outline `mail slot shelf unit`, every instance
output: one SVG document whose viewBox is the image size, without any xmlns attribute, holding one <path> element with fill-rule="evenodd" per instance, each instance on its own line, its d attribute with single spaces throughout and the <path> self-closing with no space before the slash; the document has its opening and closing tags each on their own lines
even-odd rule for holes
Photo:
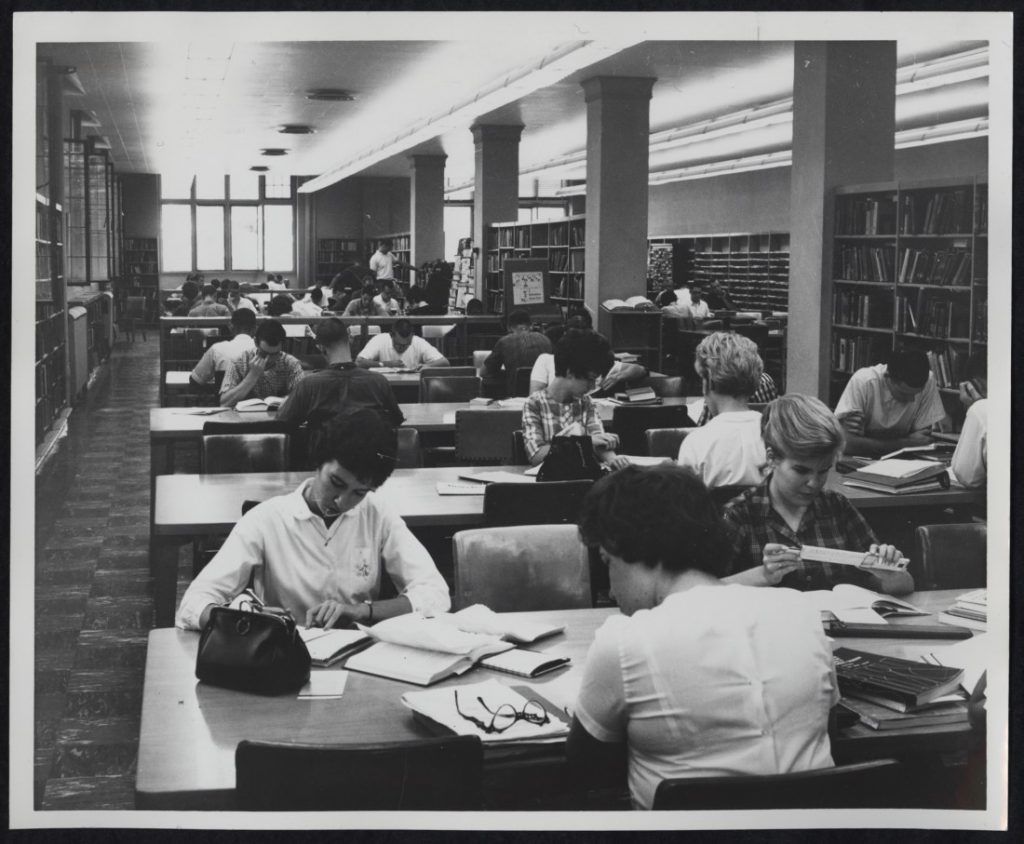
<svg viewBox="0 0 1024 844">
<path fill-rule="evenodd" d="M 142 296 L 145 300 L 145 319 L 147 323 L 154 323 L 158 317 L 159 287 L 159 258 L 157 238 L 136 237 L 123 239 L 123 276 L 127 279 L 126 296 Z"/>
<path fill-rule="evenodd" d="M 545 291 L 545 298 L 564 308 L 583 304 L 585 288 L 585 215 L 579 215 L 551 221 L 495 223 L 485 228 L 484 279 L 485 304 L 489 313 L 504 313 L 504 292 L 503 269 L 506 261 L 512 259 L 544 259 L 548 261 L 550 289 Z"/>
<path fill-rule="evenodd" d="M 335 275 L 342 271 L 347 266 L 360 263 L 362 255 L 360 239 L 346 238 L 319 238 L 317 243 L 316 284 L 324 285 L 329 284 Z"/>
<path fill-rule="evenodd" d="M 411 264 L 411 235 L 408 231 L 399 233 L 388 234 L 375 238 L 366 238 L 365 252 L 367 264 L 382 242 L 389 239 L 392 244 L 392 253 L 396 261 L 405 264 Z M 396 270 L 395 279 L 405 279 L 407 275 L 405 270 Z"/>
<path fill-rule="evenodd" d="M 955 398 L 969 357 L 987 349 L 987 183 L 979 181 L 930 181 L 907 183 L 886 183 L 838 188 L 835 192 L 835 227 L 833 235 L 831 358 L 833 400 L 837 399 L 849 377 L 856 369 L 882 362 L 891 350 L 918 349 L 926 352 L 937 384 L 954 416 L 963 415 Z"/>
<path fill-rule="evenodd" d="M 739 310 L 783 312 L 788 311 L 789 267 L 789 234 L 781 232 L 739 233 L 696 236 L 692 238 L 692 265 L 691 284 L 700 285 L 705 291 L 714 283 L 719 283 Z"/>
</svg>

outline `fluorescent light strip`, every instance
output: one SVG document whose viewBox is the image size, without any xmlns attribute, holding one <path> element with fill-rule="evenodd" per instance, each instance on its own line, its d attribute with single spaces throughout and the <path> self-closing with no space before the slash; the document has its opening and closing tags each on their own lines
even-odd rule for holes
<svg viewBox="0 0 1024 844">
<path fill-rule="evenodd" d="M 617 53 L 641 39 L 613 42 L 577 42 L 565 46 L 543 58 L 539 63 L 516 70 L 498 80 L 472 99 L 420 124 L 409 131 L 337 168 L 307 182 L 298 189 L 301 194 L 314 192 L 360 172 L 372 165 L 392 157 L 421 143 L 470 124 L 475 118 L 513 102 L 535 91 L 548 86 L 579 70 Z"/>
</svg>

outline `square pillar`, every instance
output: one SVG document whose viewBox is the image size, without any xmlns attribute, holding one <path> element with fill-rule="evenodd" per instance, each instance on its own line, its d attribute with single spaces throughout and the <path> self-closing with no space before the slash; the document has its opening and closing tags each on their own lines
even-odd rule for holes
<svg viewBox="0 0 1024 844">
<path fill-rule="evenodd" d="M 608 298 L 625 298 L 646 292 L 648 206 L 649 106 L 654 78 L 594 77 L 582 82 L 587 108 L 586 219 L 584 303 L 598 316 L 598 330 L 607 336 L 611 329 L 600 316 L 600 302 Z"/>
<path fill-rule="evenodd" d="M 444 249 L 444 168 L 447 155 L 410 155 L 411 171 L 410 215 L 411 239 L 411 253 L 410 262 L 415 266 L 445 257 Z"/>
<path fill-rule="evenodd" d="M 828 402 L 829 396 L 834 220 L 832 189 L 841 185 L 888 181 L 893 178 L 895 117 L 896 42 L 797 42 L 794 47 L 794 92 L 790 224 L 789 326 L 786 371 L 786 391 L 812 394 Z"/>
<path fill-rule="evenodd" d="M 484 228 L 491 223 L 513 221 L 518 217 L 519 166 L 519 145 L 523 125 L 490 125 L 478 124 L 471 127 L 475 145 L 475 162 L 473 232 L 474 245 L 480 250 L 480 266 L 477 272 L 475 296 L 486 301 L 483 289 L 485 278 L 486 247 L 484 241 Z"/>
</svg>

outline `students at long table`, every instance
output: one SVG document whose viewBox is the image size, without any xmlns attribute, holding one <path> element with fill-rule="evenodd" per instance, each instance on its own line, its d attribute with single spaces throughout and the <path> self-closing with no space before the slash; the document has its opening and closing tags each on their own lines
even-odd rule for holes
<svg viewBox="0 0 1024 844">
<path fill-rule="evenodd" d="M 729 543 L 725 527 L 705 487 L 684 468 L 662 466 L 643 469 L 628 467 L 598 480 L 583 503 L 579 529 L 586 544 L 598 547 L 622 615 L 609 618 L 597 633 L 587 657 L 566 753 L 576 777 L 608 782 L 627 778 L 634 806 L 650 809 L 660 779 L 731 774 L 776 774 L 829 767 L 833 764 L 828 733 L 829 710 L 839 700 L 830 652 L 817 609 L 793 590 L 767 590 L 722 582 L 729 561 Z"/>
</svg>

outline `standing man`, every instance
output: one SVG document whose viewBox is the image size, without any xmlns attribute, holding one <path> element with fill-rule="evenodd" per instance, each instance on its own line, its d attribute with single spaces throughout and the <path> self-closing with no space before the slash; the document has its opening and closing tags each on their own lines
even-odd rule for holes
<svg viewBox="0 0 1024 844">
<path fill-rule="evenodd" d="M 270 396 L 286 396 L 303 377 L 301 365 L 295 357 L 281 350 L 287 335 L 281 323 L 272 318 L 260 323 L 255 335 L 256 347 L 240 355 L 226 371 L 220 392 L 220 405 L 224 407 L 234 406 L 238 401 L 248 398 L 266 398 Z"/>
<path fill-rule="evenodd" d="M 532 367 L 541 354 L 553 352 L 551 342 L 545 335 L 531 330 L 531 317 L 525 310 L 515 310 L 508 316 L 508 334 L 498 339 L 492 352 L 484 361 L 484 369 L 487 376 L 497 379 L 504 368 L 507 395 L 514 395 L 517 370 L 524 367 Z"/>
<path fill-rule="evenodd" d="M 415 271 L 414 267 L 398 260 L 392 252 L 393 245 L 391 240 L 387 239 L 380 242 L 377 251 L 370 257 L 369 268 L 374 274 L 378 288 L 385 282 L 391 282 L 392 284 L 396 281 L 394 273 L 395 269 L 409 269 Z"/>
<path fill-rule="evenodd" d="M 214 382 L 216 372 L 225 372 L 243 353 L 255 350 L 254 334 L 256 329 L 256 316 L 254 311 L 239 307 L 232 313 L 229 327 L 232 334 L 232 339 L 212 344 L 190 374 L 190 382 L 196 385 L 208 384 Z"/>
</svg>

